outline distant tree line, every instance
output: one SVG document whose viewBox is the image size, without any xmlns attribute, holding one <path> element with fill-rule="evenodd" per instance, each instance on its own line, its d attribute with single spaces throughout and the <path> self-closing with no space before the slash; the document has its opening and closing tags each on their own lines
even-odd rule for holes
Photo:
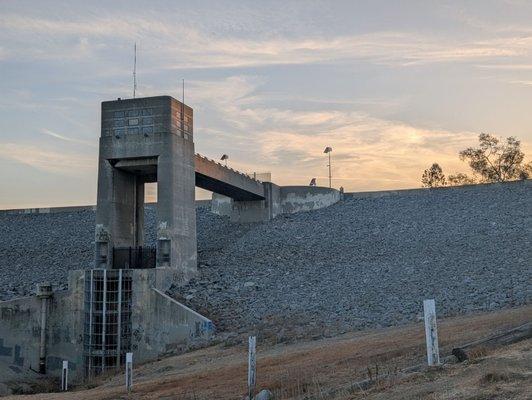
<svg viewBox="0 0 532 400">
<path fill-rule="evenodd" d="M 532 176 L 532 162 L 524 163 L 525 156 L 520 147 L 520 141 L 514 137 L 508 137 L 505 141 L 490 134 L 482 133 L 479 136 L 479 147 L 470 147 L 460 152 L 459 156 L 461 160 L 467 162 L 472 171 L 472 175 L 468 175 L 463 173 L 458 173 L 446 177 L 442 169 L 438 163 L 435 163 L 429 168 L 424 171 L 421 180 L 423 187 L 435 187 L 467 185 L 480 183 L 501 182 L 528 179 Z"/>
</svg>

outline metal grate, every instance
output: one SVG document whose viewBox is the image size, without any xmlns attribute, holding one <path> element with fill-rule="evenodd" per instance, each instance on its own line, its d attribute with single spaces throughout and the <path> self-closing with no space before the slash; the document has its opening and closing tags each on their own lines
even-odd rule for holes
<svg viewBox="0 0 532 400">
<path fill-rule="evenodd" d="M 137 247 L 113 247 L 113 269 L 133 269 L 156 268 L 156 251 L 155 247 L 144 247 L 141 246 Z"/>
<path fill-rule="evenodd" d="M 97 375 L 109 369 L 114 369 L 125 363 L 125 355 L 131 348 L 131 316 L 132 284 L 131 271 L 121 269 L 117 270 L 93 269 L 85 272 L 85 309 L 84 332 L 84 349 L 85 371 L 88 377 Z"/>
</svg>

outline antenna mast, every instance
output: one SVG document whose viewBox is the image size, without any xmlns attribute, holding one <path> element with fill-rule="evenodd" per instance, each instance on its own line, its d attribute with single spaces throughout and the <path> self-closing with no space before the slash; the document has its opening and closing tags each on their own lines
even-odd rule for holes
<svg viewBox="0 0 532 400">
<path fill-rule="evenodd" d="M 135 41 L 134 48 L 134 59 L 133 78 L 133 98 L 137 97 L 136 96 L 137 85 L 136 74 L 137 53 L 137 48 L 136 43 Z"/>
<path fill-rule="evenodd" d="M 182 130 L 184 134 L 185 129 L 184 128 L 184 116 L 185 108 L 184 110 L 185 98 L 185 88 L 184 79 L 182 79 L 182 104 L 181 109 L 182 107 L 181 114 Z"/>
</svg>

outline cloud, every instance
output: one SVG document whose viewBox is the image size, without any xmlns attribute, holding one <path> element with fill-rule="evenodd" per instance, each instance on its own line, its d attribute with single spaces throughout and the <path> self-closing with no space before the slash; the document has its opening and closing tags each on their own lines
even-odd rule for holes
<svg viewBox="0 0 532 400">
<path fill-rule="evenodd" d="M 61 175 L 74 176 L 93 171 L 96 167 L 96 160 L 88 155 L 79 153 L 70 153 L 55 151 L 32 145 L 12 143 L 2 143 L 0 147 L 0 157 L 9 160 L 15 161 L 35 168 L 43 171 Z"/>
<path fill-rule="evenodd" d="M 95 143 L 84 140 L 68 137 L 52 131 L 48 129 L 45 128 L 40 131 L 46 135 L 50 136 L 63 141 L 68 142 L 82 144 L 95 147 L 96 145 Z"/>
<path fill-rule="evenodd" d="M 283 36 L 275 37 L 256 36 L 240 37 L 214 34 L 205 27 L 201 29 L 193 21 L 176 24 L 157 17 L 118 16 L 95 17 L 91 19 L 73 20 L 29 17 L 16 14 L 0 15 L 0 33 L 7 43 L 12 43 L 9 53 L 11 57 L 55 59 L 63 57 L 71 59 L 89 59 L 101 52 L 108 54 L 114 47 L 124 51 L 124 44 L 141 40 L 139 48 L 147 70 L 187 68 L 227 68 L 320 63 L 340 63 L 352 60 L 363 60 L 377 64 L 406 66 L 433 63 L 441 63 L 477 60 L 490 60 L 527 55 L 531 50 L 532 36 L 512 36 L 482 40 L 455 40 L 411 32 L 393 31 L 379 31 L 361 34 L 336 36 L 309 34 L 292 37 Z"/>
<path fill-rule="evenodd" d="M 210 134 L 210 148 L 226 148 L 231 145 L 231 163 L 234 167 L 247 172 L 268 170 L 273 173 L 274 181 L 280 184 L 307 184 L 312 177 L 317 177 L 319 183 L 326 185 L 326 158 L 322 151 L 327 146 L 333 146 L 333 172 L 336 186 L 342 185 L 348 190 L 370 190 L 415 187 L 419 186 L 422 171 L 434 162 L 439 162 L 448 173 L 465 170 L 466 166 L 458 159 L 458 152 L 468 146 L 475 144 L 477 133 L 466 131 L 457 132 L 415 126 L 406 122 L 379 118 L 343 105 L 342 109 L 335 109 L 333 104 L 327 104 L 318 111 L 286 109 L 264 106 L 268 101 L 267 95 L 258 95 L 257 90 L 263 83 L 259 77 L 235 76 L 221 81 L 203 82 L 199 81 L 191 82 L 193 96 L 201 100 L 202 105 L 218 114 L 213 126 L 200 124 L 199 132 Z M 228 125 L 227 132 L 220 130 L 218 120 Z"/>
</svg>

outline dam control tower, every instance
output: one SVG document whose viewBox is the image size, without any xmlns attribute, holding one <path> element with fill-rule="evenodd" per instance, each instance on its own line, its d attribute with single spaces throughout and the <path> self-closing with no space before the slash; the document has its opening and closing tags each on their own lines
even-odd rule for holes
<svg viewBox="0 0 532 400">
<path fill-rule="evenodd" d="M 162 267 L 171 268 L 179 280 L 186 280 L 195 274 L 197 260 L 195 194 L 195 158 L 193 136 L 193 109 L 168 95 L 101 102 L 101 135 L 99 143 L 98 182 L 95 239 L 95 269 L 117 269 Z M 156 249 L 144 245 L 144 185 L 151 182 L 157 183 L 157 238 Z"/>
</svg>

